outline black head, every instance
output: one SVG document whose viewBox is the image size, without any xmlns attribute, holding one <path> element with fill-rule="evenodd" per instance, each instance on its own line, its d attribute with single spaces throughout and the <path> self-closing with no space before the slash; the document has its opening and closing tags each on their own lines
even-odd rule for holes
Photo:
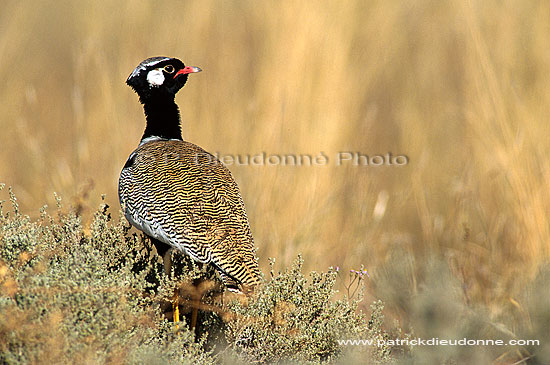
<svg viewBox="0 0 550 365">
<path fill-rule="evenodd" d="M 162 57 L 152 57 L 141 62 L 134 70 L 128 78 L 126 82 L 139 95 L 142 102 L 156 96 L 173 98 L 178 91 L 184 86 L 190 73 L 200 72 L 201 68 L 190 66 L 185 66 L 183 62 L 176 58 Z"/>
</svg>

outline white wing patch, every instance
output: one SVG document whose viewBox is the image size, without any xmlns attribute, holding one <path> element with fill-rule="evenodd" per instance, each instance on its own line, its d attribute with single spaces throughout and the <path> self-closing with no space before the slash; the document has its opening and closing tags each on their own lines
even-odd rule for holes
<svg viewBox="0 0 550 365">
<path fill-rule="evenodd" d="M 169 245 L 173 246 L 168 236 L 164 230 L 156 224 L 140 218 L 138 213 L 136 211 L 132 215 L 126 208 L 125 215 L 129 222 L 137 228 L 141 230 L 148 235 L 153 237 Z"/>
<path fill-rule="evenodd" d="M 125 209 L 125 216 L 130 223 L 137 228 L 142 231 L 147 235 L 159 240 L 160 241 L 185 253 L 196 261 L 203 263 L 207 263 L 211 261 L 211 252 L 209 251 L 206 258 L 197 256 L 191 251 L 186 249 L 185 245 L 172 239 L 162 227 L 157 223 L 149 221 L 140 217 L 138 212 L 136 210 L 133 215 L 128 209 Z"/>
<path fill-rule="evenodd" d="M 147 80 L 150 86 L 153 87 L 158 87 L 163 84 L 165 79 L 162 69 L 158 68 L 160 69 L 155 69 L 150 71 L 147 75 Z"/>
</svg>

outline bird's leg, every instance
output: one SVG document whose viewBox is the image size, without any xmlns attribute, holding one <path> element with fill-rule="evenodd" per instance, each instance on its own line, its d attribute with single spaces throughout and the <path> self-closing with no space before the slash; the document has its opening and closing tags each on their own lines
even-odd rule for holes
<svg viewBox="0 0 550 365">
<path fill-rule="evenodd" d="M 197 278 L 192 281 L 191 294 L 191 304 L 192 308 L 190 329 L 195 332 L 195 336 L 198 337 L 199 333 L 199 329 L 197 325 L 198 319 L 198 313 L 200 308 L 201 302 L 203 295 L 207 290 L 205 290 L 204 283 L 203 279 Z M 206 268 L 207 267 L 203 264 L 198 263 L 200 269 L 203 273 Z"/>
<path fill-rule="evenodd" d="M 163 264 L 165 271 L 165 272 L 169 277 L 171 274 L 171 250 L 168 250 L 164 253 L 163 258 Z"/>
<path fill-rule="evenodd" d="M 157 252 L 163 259 L 163 264 L 166 275 L 169 277 L 171 276 L 171 265 L 172 267 L 171 252 L 172 250 L 170 246 L 152 237 L 149 237 L 152 242 L 156 248 Z M 172 299 L 173 318 L 173 322 L 176 323 L 176 328 L 179 321 L 179 288 L 177 288 L 174 295 Z"/>
<path fill-rule="evenodd" d="M 179 321 L 179 288 L 176 288 L 173 299 L 172 300 L 173 318 L 173 322 L 176 324 L 176 328 L 178 328 L 177 324 Z M 173 250 L 168 250 L 168 251 L 164 253 L 163 260 L 165 270 L 167 274 L 167 275 L 171 275 L 171 251 Z"/>
<path fill-rule="evenodd" d="M 174 300 L 172 304 L 173 310 L 173 322 L 176 323 L 176 330 L 178 327 L 177 323 L 179 323 L 179 296 L 176 291 L 176 295 Z"/>
</svg>

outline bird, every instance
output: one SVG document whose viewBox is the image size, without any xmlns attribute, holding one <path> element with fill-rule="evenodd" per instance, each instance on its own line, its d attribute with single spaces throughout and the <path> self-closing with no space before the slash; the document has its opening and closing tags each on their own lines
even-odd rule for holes
<svg viewBox="0 0 550 365">
<path fill-rule="evenodd" d="M 130 154 L 120 174 L 118 188 L 121 207 L 128 222 L 144 233 L 150 240 L 163 260 L 165 272 L 170 274 L 171 250 L 178 250 L 198 262 L 213 265 L 226 288 L 231 291 L 248 294 L 262 281 L 252 234 L 241 193 L 230 171 L 217 158 L 200 147 L 183 139 L 181 130 L 179 109 L 175 101 L 176 94 L 187 82 L 189 75 L 200 72 L 201 68 L 185 65 L 180 59 L 169 57 L 153 57 L 144 60 L 132 71 L 126 82 L 137 94 L 144 109 L 146 124 L 145 130 L 137 148 Z M 174 321 L 178 321 L 177 306 L 176 302 L 174 309 Z"/>
</svg>

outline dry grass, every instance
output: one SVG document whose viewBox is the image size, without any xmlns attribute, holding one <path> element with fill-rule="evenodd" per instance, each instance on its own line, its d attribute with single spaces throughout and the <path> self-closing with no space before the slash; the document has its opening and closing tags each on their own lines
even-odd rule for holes
<svg viewBox="0 0 550 365">
<path fill-rule="evenodd" d="M 285 267 L 301 252 L 306 258 L 307 270 L 338 266 L 347 269 L 365 265 L 371 275 L 367 295 L 376 298 L 387 294 L 377 282 L 396 266 L 407 271 L 406 291 L 414 296 L 421 290 L 428 255 L 446 262 L 462 289 L 461 300 L 467 305 L 484 305 L 490 318 L 513 317 L 513 326 L 526 321 L 519 290 L 532 280 L 540 265 L 549 259 L 550 225 L 550 133 L 548 122 L 550 111 L 550 4 L 546 2 L 504 1 L 342 1 L 306 2 L 203 1 L 199 3 L 141 1 L 95 2 L 48 1 L 36 3 L 7 0 L 0 16 L 0 78 L 5 86 L 1 89 L 0 180 L 13 186 L 25 213 L 35 212 L 46 201 L 54 205 L 52 191 L 74 199 L 84 212 L 105 192 L 110 206 L 118 206 L 116 188 L 119 171 L 143 132 L 143 116 L 136 97 L 123 82 L 137 62 L 152 55 L 176 56 L 206 71 L 192 78 L 177 99 L 183 112 L 184 137 L 210 151 L 233 154 L 282 153 L 327 154 L 331 160 L 326 167 L 231 166 L 243 194 L 264 270 L 269 256 Z M 405 167 L 370 167 L 336 166 L 335 155 L 340 151 L 357 151 L 367 154 L 406 154 L 411 162 Z M 410 314 L 399 301 L 386 304 L 405 322 Z"/>
</svg>

